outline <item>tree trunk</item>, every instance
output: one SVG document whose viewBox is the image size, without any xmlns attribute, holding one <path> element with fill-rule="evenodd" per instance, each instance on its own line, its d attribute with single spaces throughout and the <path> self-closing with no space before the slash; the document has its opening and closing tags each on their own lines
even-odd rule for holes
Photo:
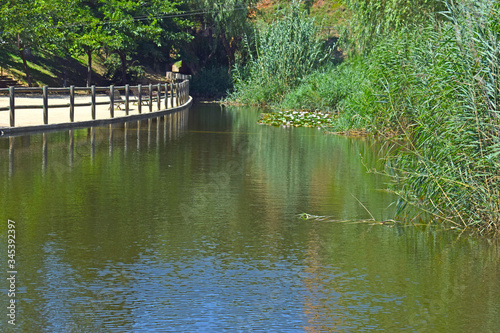
<svg viewBox="0 0 500 333">
<path fill-rule="evenodd" d="M 87 70 L 87 79 L 86 86 L 89 87 L 91 86 L 92 74 L 92 50 L 88 49 L 90 50 L 87 50 L 88 63 Z"/>
<path fill-rule="evenodd" d="M 32 87 L 31 76 L 29 68 L 27 63 L 26 56 L 24 50 L 21 46 L 19 33 L 18 35 L 17 46 L 22 60 L 26 77 L 27 82 L 29 87 Z"/>
<path fill-rule="evenodd" d="M 221 37 L 222 42 L 226 52 L 228 59 L 228 67 L 229 65 L 228 71 L 231 72 L 231 70 L 235 63 L 235 53 L 236 49 L 235 45 L 234 40 L 228 41 L 226 37 L 222 34 Z"/>
<path fill-rule="evenodd" d="M 127 71 L 126 54 L 123 52 L 118 52 L 119 56 L 120 56 L 122 73 L 122 84 L 124 85 L 128 84 L 127 83 L 126 73 Z"/>
</svg>

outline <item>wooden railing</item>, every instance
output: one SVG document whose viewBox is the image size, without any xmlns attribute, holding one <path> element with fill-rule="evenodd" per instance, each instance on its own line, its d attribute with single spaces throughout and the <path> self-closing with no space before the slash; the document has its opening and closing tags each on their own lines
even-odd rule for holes
<svg viewBox="0 0 500 333">
<path fill-rule="evenodd" d="M 0 107 L 0 111 L 10 111 L 10 127 L 15 127 L 15 116 L 16 110 L 27 109 L 42 109 L 43 113 L 43 120 L 44 124 L 48 124 L 49 109 L 56 108 L 69 108 L 69 116 L 70 122 L 74 122 L 75 107 L 88 106 L 90 111 L 92 120 L 96 120 L 96 106 L 101 105 L 109 105 L 110 118 L 114 118 L 115 107 L 119 107 L 124 106 L 126 115 L 129 115 L 130 103 L 137 103 L 137 108 L 139 113 L 143 113 L 143 106 L 145 105 L 149 108 L 149 112 L 153 112 L 153 104 L 157 103 L 157 110 L 163 110 L 180 106 L 189 101 L 189 82 L 188 78 L 182 78 L 182 81 L 144 85 L 131 86 L 127 85 L 123 86 L 116 86 L 112 85 L 105 87 L 78 87 L 72 86 L 65 88 L 52 88 L 47 86 L 34 88 L 17 87 L 1 88 L 0 95 L 7 93 L 9 97 L 9 106 L 5 107 Z M 21 94 L 27 93 L 36 94 L 41 94 L 42 100 L 42 105 L 17 105 L 16 98 Z M 69 97 L 69 103 L 53 104 L 49 104 L 50 96 L 56 94 L 63 94 Z M 90 102 L 80 103 L 75 102 L 75 96 L 77 93 L 90 95 Z M 96 101 L 97 94 L 110 97 L 108 101 Z"/>
<path fill-rule="evenodd" d="M 166 76 L 167 80 L 171 81 L 178 80 L 182 81 L 187 80 L 191 80 L 191 75 L 181 74 L 182 73 L 172 72 L 168 71 L 167 73 L 166 71 Z"/>
</svg>

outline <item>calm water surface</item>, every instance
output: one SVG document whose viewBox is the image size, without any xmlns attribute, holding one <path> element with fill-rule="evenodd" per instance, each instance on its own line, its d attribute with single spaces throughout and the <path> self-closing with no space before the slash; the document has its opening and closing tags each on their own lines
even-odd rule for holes
<svg viewBox="0 0 500 333">
<path fill-rule="evenodd" d="M 7 321 L 7 219 L 16 221 L 16 331 L 31 332 L 328 332 L 398 331 L 421 332 L 498 332 L 500 325 L 500 252 L 496 242 L 465 237 L 448 232 L 356 223 L 373 215 L 380 221 L 391 217 L 394 198 L 383 190 L 388 179 L 365 170 L 377 166 L 377 145 L 370 140 L 338 137 L 313 129 L 286 129 L 256 125 L 260 110 L 240 108 L 222 108 L 216 105 L 196 105 L 186 112 L 155 121 L 115 126 L 0 139 L 0 286 L 1 290 L 0 331 L 12 331 Z M 330 217 L 322 221 L 301 220 L 297 215 L 306 213 Z"/>
</svg>

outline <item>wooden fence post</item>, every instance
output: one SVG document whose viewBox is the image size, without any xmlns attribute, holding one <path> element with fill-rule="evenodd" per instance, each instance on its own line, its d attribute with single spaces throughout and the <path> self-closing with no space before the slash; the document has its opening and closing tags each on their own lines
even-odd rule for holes
<svg viewBox="0 0 500 333">
<path fill-rule="evenodd" d="M 176 106 L 179 106 L 179 83 L 176 83 L 175 86 L 175 94 Z"/>
<path fill-rule="evenodd" d="M 140 115 L 142 112 L 142 86 L 140 83 L 138 86 L 138 111 Z"/>
<path fill-rule="evenodd" d="M 170 85 L 170 107 L 172 108 L 174 107 L 173 100 L 173 91 L 174 85 L 173 81 Z"/>
<path fill-rule="evenodd" d="M 114 85 L 110 85 L 110 109 L 109 107 L 110 113 L 110 117 L 113 118 L 114 118 Z"/>
<path fill-rule="evenodd" d="M 71 85 L 70 88 L 70 122 L 74 122 L 74 109 L 75 105 L 74 101 L 75 97 L 75 89 L 74 91 L 75 86 L 73 85 Z"/>
<path fill-rule="evenodd" d="M 179 84 L 179 95 L 178 106 L 182 105 L 183 91 L 183 84 L 181 81 Z"/>
<path fill-rule="evenodd" d="M 126 84 L 125 89 L 125 109 L 126 115 L 129 115 L 129 84 Z"/>
<path fill-rule="evenodd" d="M 149 87 L 149 107 L 151 113 L 152 111 L 153 100 L 152 97 L 152 85 L 150 82 Z"/>
<path fill-rule="evenodd" d="M 43 86 L 43 92 L 42 96 L 43 100 L 43 118 L 44 124 L 48 124 L 48 88 L 47 86 Z"/>
<path fill-rule="evenodd" d="M 158 83 L 157 86 L 158 95 L 157 96 L 158 100 L 157 98 L 157 106 L 158 110 L 157 111 L 161 110 L 161 85 L 162 84 Z"/>
<path fill-rule="evenodd" d="M 91 111 L 92 119 L 95 120 L 96 118 L 96 87 L 97 86 L 93 85 L 91 87 Z"/>
<path fill-rule="evenodd" d="M 185 96 L 186 88 L 185 81 L 183 81 L 182 84 L 182 92 L 181 105 L 183 105 L 185 101 Z"/>
<path fill-rule="evenodd" d="M 10 110 L 10 127 L 15 127 L 15 88 L 14 86 L 10 86 L 9 88 Z"/>
<path fill-rule="evenodd" d="M 168 109 L 168 83 L 165 83 L 165 110 Z"/>
</svg>

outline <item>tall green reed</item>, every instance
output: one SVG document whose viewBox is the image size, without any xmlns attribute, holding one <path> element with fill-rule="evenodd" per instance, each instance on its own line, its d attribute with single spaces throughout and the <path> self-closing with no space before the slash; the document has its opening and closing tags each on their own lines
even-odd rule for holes
<svg viewBox="0 0 500 333">
<path fill-rule="evenodd" d="M 253 55 L 245 68 L 236 68 L 234 74 L 234 91 L 228 98 L 247 104 L 267 104 L 281 100 L 288 91 L 299 83 L 301 79 L 316 69 L 329 54 L 323 49 L 323 43 L 318 35 L 319 29 L 316 25 L 313 18 L 308 17 L 306 11 L 301 8 L 299 1 L 294 1 L 287 7 L 278 11 L 274 20 L 269 26 L 261 27 L 256 31 L 253 43 L 246 44 L 251 48 L 249 53 Z"/>
<path fill-rule="evenodd" d="M 438 21 L 430 16 L 428 24 L 412 26 L 384 36 L 378 39 L 365 59 L 364 74 L 368 79 L 369 85 L 364 85 L 354 100 L 352 95 L 345 100 L 346 110 L 345 115 L 357 114 L 368 119 L 373 129 L 383 132 L 388 129 L 398 129 L 401 140 L 391 140 L 395 153 L 387 157 L 387 165 L 395 180 L 394 190 L 400 197 L 398 204 L 400 214 L 413 219 L 423 212 L 463 229 L 474 227 L 482 232 L 498 232 L 500 228 L 500 126 L 499 118 L 500 54 L 498 19 L 500 11 L 497 1 L 489 0 L 465 1 L 454 4 L 445 2 L 444 20 Z"/>
</svg>

